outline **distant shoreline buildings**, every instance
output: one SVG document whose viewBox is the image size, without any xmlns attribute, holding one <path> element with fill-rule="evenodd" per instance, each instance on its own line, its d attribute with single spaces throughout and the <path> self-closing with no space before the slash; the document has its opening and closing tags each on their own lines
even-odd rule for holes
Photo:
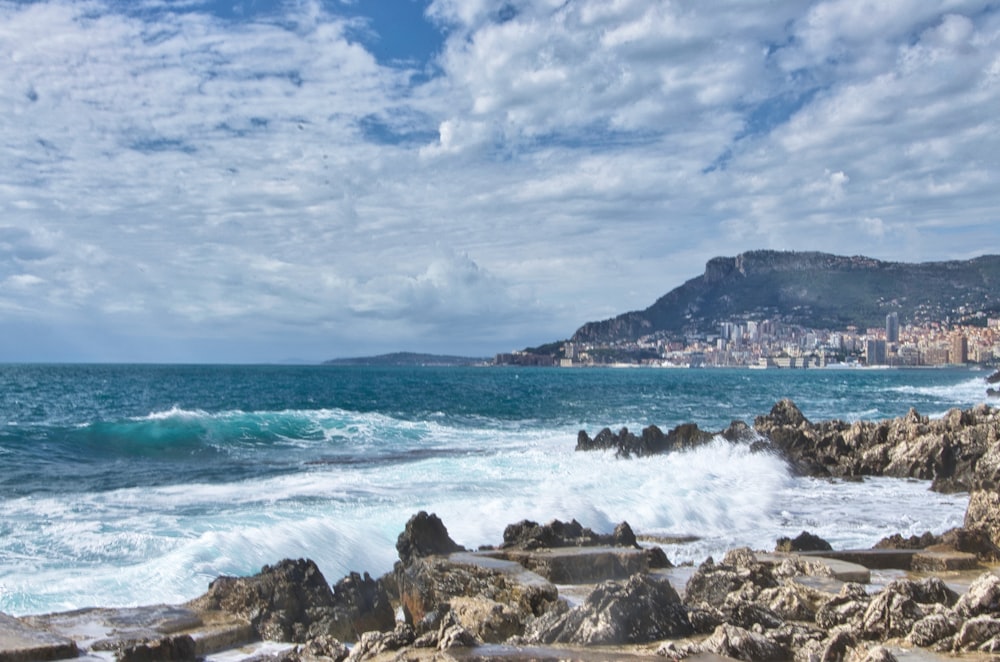
<svg viewBox="0 0 1000 662">
<path fill-rule="evenodd" d="M 554 346 L 552 352 L 524 351 L 496 355 L 494 362 L 498 365 L 554 366 L 645 365 L 659 367 L 811 368 L 838 365 L 878 367 L 929 367 L 972 364 L 993 365 L 1000 361 L 1000 318 L 988 318 L 985 326 L 955 325 L 946 321 L 901 326 L 898 313 L 887 314 L 884 327 L 861 330 L 851 325 L 843 330 L 813 329 L 766 319 L 722 322 L 716 334 L 695 335 L 680 339 L 653 334 L 634 341 L 599 344 L 567 342 Z"/>
</svg>

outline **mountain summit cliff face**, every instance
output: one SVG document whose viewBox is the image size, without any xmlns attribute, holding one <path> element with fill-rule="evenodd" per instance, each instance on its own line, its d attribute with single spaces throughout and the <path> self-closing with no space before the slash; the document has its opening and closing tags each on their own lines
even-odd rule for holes
<svg viewBox="0 0 1000 662">
<path fill-rule="evenodd" d="M 965 319 L 977 312 L 993 317 L 1000 316 L 1000 255 L 988 255 L 965 261 L 914 263 L 886 262 L 862 256 L 847 257 L 815 252 L 750 251 L 733 257 L 717 257 L 708 261 L 704 273 L 667 293 L 645 310 L 629 312 L 611 319 L 584 324 L 572 337 L 572 342 L 605 342 L 630 341 L 655 333 L 670 335 L 717 332 L 721 322 L 770 319 L 813 328 L 839 329 L 853 324 L 860 328 L 884 326 L 886 313 L 897 312 L 902 323 Z"/>
</svg>

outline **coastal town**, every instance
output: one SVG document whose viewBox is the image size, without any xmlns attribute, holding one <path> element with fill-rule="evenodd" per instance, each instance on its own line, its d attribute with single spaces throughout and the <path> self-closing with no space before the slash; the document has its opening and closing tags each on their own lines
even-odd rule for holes
<svg viewBox="0 0 1000 662">
<path fill-rule="evenodd" d="M 1000 360 L 1000 319 L 974 313 L 957 323 L 947 320 L 902 325 L 897 313 L 888 313 L 884 326 L 861 329 L 853 325 L 841 330 L 814 329 L 770 319 L 729 321 L 720 324 L 717 333 L 691 335 L 684 338 L 673 338 L 661 333 L 644 336 L 636 340 L 610 343 L 584 343 L 566 342 L 539 348 L 496 355 L 494 362 L 498 365 L 524 365 L 569 367 L 607 365 L 638 365 L 654 367 L 738 367 L 758 369 L 789 368 L 817 368 L 833 366 L 866 367 L 927 367 L 976 365 L 993 366 Z"/>
</svg>

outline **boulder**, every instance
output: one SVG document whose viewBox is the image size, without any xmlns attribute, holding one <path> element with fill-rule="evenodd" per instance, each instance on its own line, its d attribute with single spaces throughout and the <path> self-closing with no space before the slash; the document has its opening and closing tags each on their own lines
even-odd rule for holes
<svg viewBox="0 0 1000 662">
<path fill-rule="evenodd" d="M 259 574 L 249 577 L 219 577 L 210 584 L 208 592 L 190 603 L 192 607 L 205 610 L 220 610 L 248 619 L 258 636 L 266 640 L 303 642 L 315 636 L 329 634 L 334 627 L 336 602 L 331 588 L 313 561 L 304 559 L 294 560 L 286 559 L 272 566 L 264 566 Z"/>
<path fill-rule="evenodd" d="M 406 524 L 403 532 L 397 538 L 396 548 L 400 559 L 405 565 L 415 559 L 436 555 L 444 555 L 465 550 L 451 539 L 445 526 L 438 516 L 421 511 L 411 517 Z"/>
<path fill-rule="evenodd" d="M 782 537 L 777 540 L 775 551 L 780 552 L 823 551 L 831 551 L 832 547 L 830 543 L 820 537 L 805 531 L 803 531 L 793 539 Z"/>
<path fill-rule="evenodd" d="M 701 645 L 701 650 L 747 662 L 771 662 L 792 659 L 792 654 L 788 649 L 772 641 L 763 635 L 734 625 L 722 624 Z"/>
<path fill-rule="evenodd" d="M 405 624 L 398 624 L 392 632 L 365 632 L 346 658 L 350 662 L 360 662 L 386 652 L 397 651 L 412 645 L 416 639 L 413 629 Z"/>
<path fill-rule="evenodd" d="M 954 606 L 954 611 L 959 617 L 967 619 L 986 614 L 995 613 L 1000 610 L 1000 577 L 991 573 L 984 573 L 972 582 L 966 592 L 958 598 Z"/>
<path fill-rule="evenodd" d="M 363 575 L 353 572 L 341 580 L 333 587 L 334 597 L 334 613 L 329 634 L 342 641 L 356 642 L 363 633 L 369 631 L 389 631 L 395 628 L 395 613 L 383 581 L 372 579 L 367 572 Z"/>
<path fill-rule="evenodd" d="M 547 644 L 558 643 L 585 645 L 614 645 L 647 643 L 671 637 L 686 636 L 693 632 L 687 613 L 676 592 L 667 580 L 639 574 L 622 583 L 611 581 L 599 584 L 581 605 L 560 613 L 554 612 L 532 622 L 525 633 L 525 639 L 530 642 Z"/>
<path fill-rule="evenodd" d="M 506 526 L 503 535 L 504 541 L 499 548 L 503 550 L 523 550 L 528 551 L 553 548 L 595 546 L 615 546 L 639 548 L 635 535 L 627 522 L 620 523 L 612 534 L 602 535 L 584 527 L 575 519 L 568 522 L 553 519 L 549 524 L 541 525 L 534 521 L 526 520 Z"/>
<path fill-rule="evenodd" d="M 617 457 L 626 458 L 647 456 L 691 449 L 714 440 L 715 434 L 701 430 L 695 423 L 685 423 L 677 426 L 666 433 L 654 425 L 646 426 L 638 437 L 623 426 L 617 434 L 604 427 L 592 440 L 584 430 L 579 431 L 575 450 L 580 451 L 603 450 L 614 450 Z"/>
<path fill-rule="evenodd" d="M 547 611 L 558 598 L 558 593 L 554 585 L 545 583 L 521 584 L 499 570 L 468 564 L 452 562 L 439 556 L 413 560 L 408 566 L 398 562 L 395 566 L 393 574 L 398 587 L 400 602 L 406 622 L 412 625 L 420 635 L 439 627 L 441 620 L 451 609 L 454 598 L 484 598 L 501 607 L 503 620 L 514 622 L 513 629 L 522 629 L 528 620 Z"/>
</svg>

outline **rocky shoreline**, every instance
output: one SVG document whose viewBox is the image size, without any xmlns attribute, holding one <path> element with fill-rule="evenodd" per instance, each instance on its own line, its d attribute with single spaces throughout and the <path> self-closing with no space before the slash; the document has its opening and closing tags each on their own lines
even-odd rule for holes
<svg viewBox="0 0 1000 662">
<path fill-rule="evenodd" d="M 1000 652 L 1000 577 L 990 568 L 1000 560 L 1000 411 L 983 405 L 930 420 L 911 410 L 905 417 L 876 423 L 809 422 L 792 402 L 784 399 L 751 426 L 737 422 L 721 433 L 708 433 L 688 424 L 665 433 L 651 425 L 638 436 L 626 431 L 578 435 L 577 450 L 612 449 L 621 457 L 680 451 L 721 437 L 784 457 L 795 470 L 812 475 L 846 477 L 881 475 L 931 479 L 935 490 L 969 490 L 970 500 L 963 528 L 911 538 L 890 535 L 871 550 L 835 550 L 811 534 L 776 541 L 776 551 L 731 550 L 719 561 L 708 559 L 698 567 L 674 568 L 659 544 L 640 542 L 626 522 L 609 534 L 598 534 L 575 522 L 518 522 L 507 526 L 500 544 L 470 552 L 453 542 L 440 518 L 422 511 L 412 517 L 396 542 L 399 562 L 382 578 L 354 572 L 331 585 L 310 559 L 284 560 L 251 577 L 219 577 L 204 595 L 186 604 L 114 610 L 95 609 L 14 619 L 0 613 L 0 662 L 73 659 L 142 662 L 161 660 L 292 662 L 339 660 L 522 660 L 592 659 L 893 660 L 919 650 L 923 659 Z M 896 568 L 888 581 L 872 581 L 872 569 Z"/>
</svg>

